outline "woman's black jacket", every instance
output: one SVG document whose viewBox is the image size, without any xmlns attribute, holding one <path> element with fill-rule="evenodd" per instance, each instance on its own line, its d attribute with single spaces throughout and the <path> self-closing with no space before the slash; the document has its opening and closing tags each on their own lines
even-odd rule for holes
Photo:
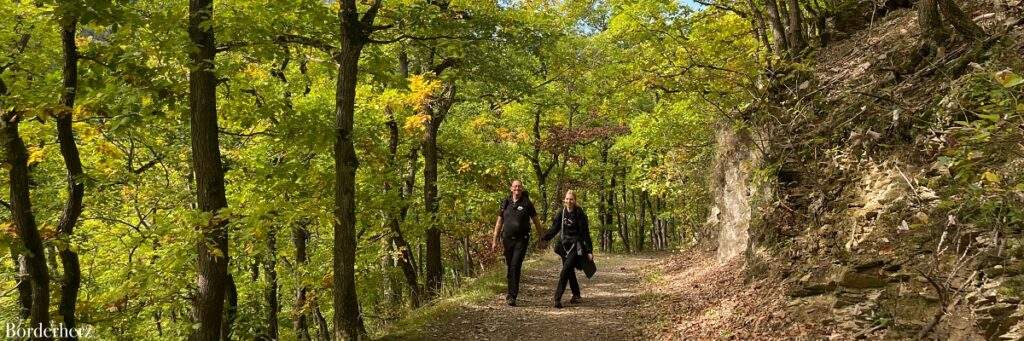
<svg viewBox="0 0 1024 341">
<path fill-rule="evenodd" d="M 579 207 L 575 207 L 571 212 L 563 207 L 555 216 L 550 227 L 541 238 L 546 241 L 553 239 L 558 234 L 562 232 L 559 244 L 555 247 L 562 246 L 565 250 L 569 250 L 574 244 L 578 243 L 584 254 L 592 253 L 592 242 L 589 229 L 589 221 L 583 209 Z"/>
</svg>

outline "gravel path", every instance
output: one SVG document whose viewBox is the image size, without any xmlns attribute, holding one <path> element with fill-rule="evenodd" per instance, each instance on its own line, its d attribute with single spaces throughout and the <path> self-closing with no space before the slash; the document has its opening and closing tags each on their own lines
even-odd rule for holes
<svg viewBox="0 0 1024 341">
<path fill-rule="evenodd" d="M 642 273 L 644 269 L 654 266 L 656 259 L 649 256 L 595 254 L 598 272 L 592 279 L 586 279 L 582 272 L 578 272 L 583 299 L 581 303 L 573 305 L 566 304 L 571 295 L 567 288 L 563 301 L 565 308 L 557 309 L 552 307 L 552 298 L 560 266 L 558 257 L 546 251 L 537 265 L 524 273 L 517 307 L 508 307 L 504 301 L 504 294 L 500 294 L 482 303 L 462 306 L 443 321 L 432 321 L 420 331 L 421 335 L 408 339 L 455 340 L 612 340 L 641 339 L 644 317 L 653 306 L 646 298 L 650 298 Z"/>
</svg>

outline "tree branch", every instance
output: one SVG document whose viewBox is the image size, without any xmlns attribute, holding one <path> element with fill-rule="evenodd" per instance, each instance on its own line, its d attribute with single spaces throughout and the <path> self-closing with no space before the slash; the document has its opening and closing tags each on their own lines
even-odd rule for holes
<svg viewBox="0 0 1024 341">
<path fill-rule="evenodd" d="M 368 39 L 368 43 L 375 44 L 389 44 L 405 40 L 424 41 L 430 41 L 446 39 L 468 41 L 475 41 L 484 40 L 484 38 L 469 36 L 443 35 L 433 36 L 417 36 L 405 34 L 401 34 L 391 39 Z"/>
<path fill-rule="evenodd" d="M 373 28 L 372 24 L 375 18 L 378 13 L 381 6 L 383 0 L 374 0 L 374 1 L 363 15 L 360 21 L 362 24 L 362 26 L 372 32 Z"/>
<path fill-rule="evenodd" d="M 275 40 L 280 43 L 295 44 L 311 47 L 318 49 L 329 54 L 333 57 L 339 54 L 340 50 L 336 47 L 316 38 L 309 37 L 291 34 L 285 34 L 277 37 Z"/>
<path fill-rule="evenodd" d="M 745 11 L 740 10 L 735 7 L 723 4 L 718 1 L 698 0 L 693 1 L 697 3 L 706 6 L 715 8 L 726 11 L 732 12 L 736 14 L 742 18 L 747 18 L 749 14 Z"/>
<path fill-rule="evenodd" d="M 431 71 L 436 75 L 440 76 L 445 70 L 458 64 L 460 60 L 459 58 L 445 58 L 442 62 L 432 68 Z"/>
</svg>

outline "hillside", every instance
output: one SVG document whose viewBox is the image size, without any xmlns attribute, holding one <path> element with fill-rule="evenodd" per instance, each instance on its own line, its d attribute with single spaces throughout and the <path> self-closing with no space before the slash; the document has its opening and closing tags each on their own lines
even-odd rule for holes
<svg viewBox="0 0 1024 341">
<path fill-rule="evenodd" d="M 964 11 L 987 32 L 986 36 L 973 40 L 957 38 L 931 59 L 913 64 L 920 41 L 918 15 L 913 8 L 897 8 L 874 18 L 864 28 L 810 54 L 801 62 L 786 65 L 769 74 L 767 95 L 746 111 L 748 124 L 723 127 L 719 132 L 715 177 L 716 204 L 706 229 L 720 232 L 717 260 L 738 259 L 714 266 L 736 275 L 678 273 L 689 282 L 691 274 L 709 278 L 703 283 L 726 296 L 688 317 L 668 335 L 716 337 L 713 330 L 745 330 L 736 336 L 782 337 L 786 335 L 852 338 L 1020 339 L 1024 334 L 1022 298 L 1024 278 L 1024 186 L 1024 88 L 1019 75 L 1024 68 L 1024 31 L 1020 24 L 1021 6 L 998 7 L 991 2 L 971 1 L 963 4 Z"/>
</svg>

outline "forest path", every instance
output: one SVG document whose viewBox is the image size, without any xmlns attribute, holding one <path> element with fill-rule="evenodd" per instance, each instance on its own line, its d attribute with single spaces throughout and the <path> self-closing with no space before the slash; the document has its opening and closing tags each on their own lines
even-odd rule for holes
<svg viewBox="0 0 1024 341">
<path fill-rule="evenodd" d="M 605 340 L 641 339 L 643 330 L 653 313 L 652 296 L 644 271 L 653 267 L 659 258 L 649 255 L 594 254 L 598 270 L 593 279 L 586 279 L 582 272 L 578 272 L 583 300 L 578 304 L 567 304 L 571 294 L 567 288 L 563 300 L 564 308 L 558 310 L 551 305 L 560 265 L 559 258 L 548 250 L 544 250 L 539 263 L 524 271 L 517 307 L 510 307 L 505 304 L 504 292 L 482 302 L 461 305 L 445 318 L 429 322 L 418 331 L 418 335 L 405 337 L 402 339 L 458 340 Z"/>
</svg>

